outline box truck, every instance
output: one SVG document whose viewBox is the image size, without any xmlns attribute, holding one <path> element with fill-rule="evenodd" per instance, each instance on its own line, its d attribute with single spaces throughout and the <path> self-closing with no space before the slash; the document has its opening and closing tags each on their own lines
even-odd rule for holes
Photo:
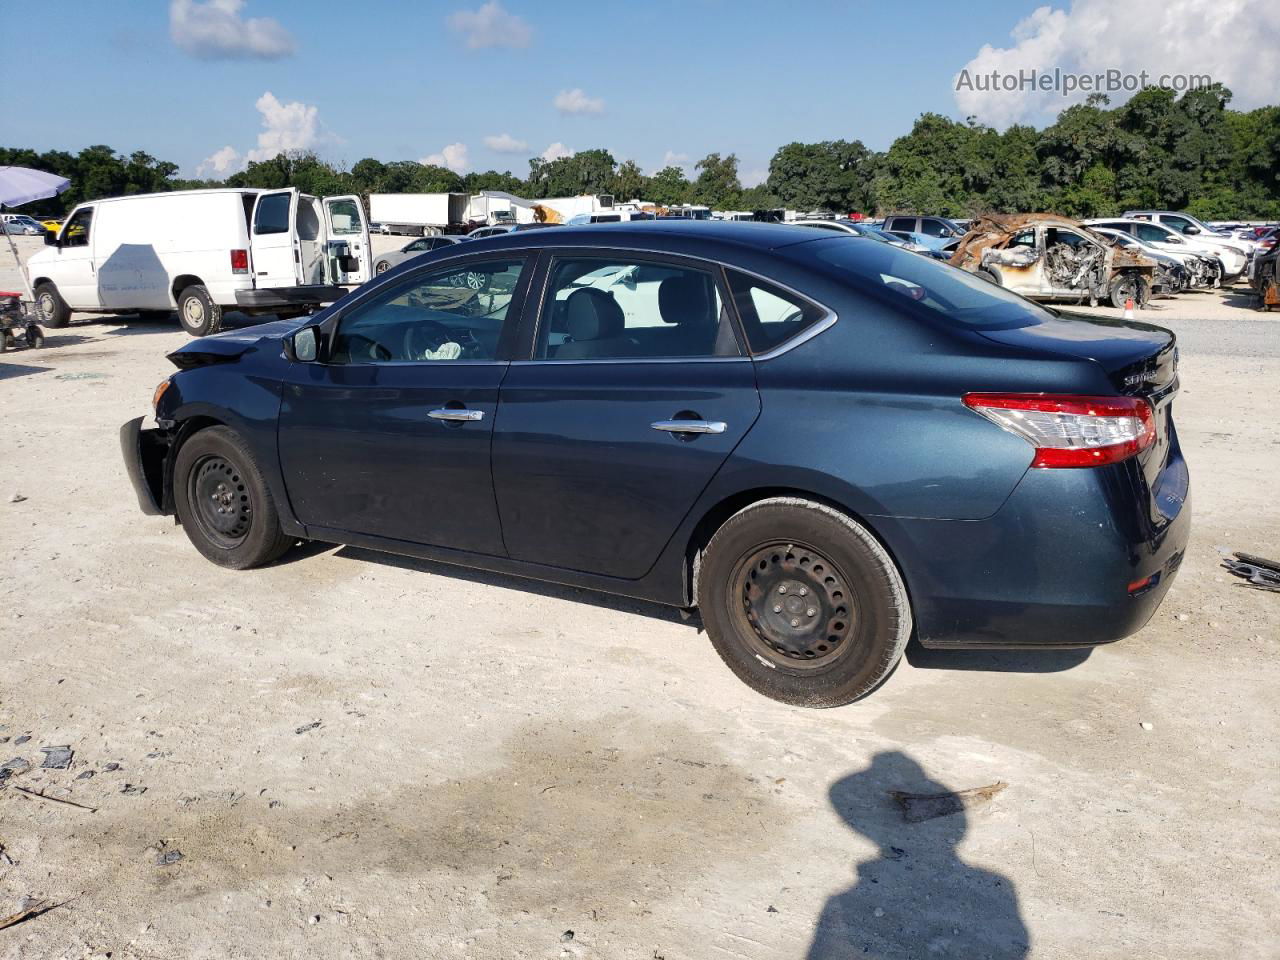
<svg viewBox="0 0 1280 960">
<path fill-rule="evenodd" d="M 469 195 L 464 193 L 403 193 L 399 194 L 370 194 L 370 219 L 380 224 L 383 233 L 423 236 L 430 234 L 447 232 L 452 228 L 459 228 L 465 225 L 468 211 Z"/>
</svg>

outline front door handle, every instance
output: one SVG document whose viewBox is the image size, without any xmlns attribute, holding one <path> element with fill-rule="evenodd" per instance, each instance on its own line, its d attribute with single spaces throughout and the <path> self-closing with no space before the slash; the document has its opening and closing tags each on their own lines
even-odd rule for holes
<svg viewBox="0 0 1280 960">
<path fill-rule="evenodd" d="M 727 428 L 727 423 L 716 421 L 685 419 L 654 421 L 650 427 L 656 430 L 674 433 L 697 434 L 723 434 Z"/>
<path fill-rule="evenodd" d="M 484 412 L 480 410 L 475 410 L 452 408 L 442 408 L 429 411 L 429 417 L 439 420 L 453 422 L 472 422 L 484 420 Z"/>
</svg>

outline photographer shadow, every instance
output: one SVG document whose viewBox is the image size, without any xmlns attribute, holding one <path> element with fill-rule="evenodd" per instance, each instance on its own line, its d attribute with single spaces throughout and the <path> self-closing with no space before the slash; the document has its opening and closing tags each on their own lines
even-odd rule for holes
<svg viewBox="0 0 1280 960">
<path fill-rule="evenodd" d="M 857 865 L 855 885 L 827 900 L 806 957 L 810 960 L 842 960 L 854 958 L 916 958 L 933 955 L 1014 960 L 1028 956 L 1029 939 L 1012 882 L 1004 875 L 965 863 L 956 851 L 966 832 L 967 820 L 964 811 L 918 823 L 908 823 L 890 797 L 890 790 L 927 794 L 947 793 L 950 788 L 931 780 L 912 758 L 897 750 L 877 754 L 868 768 L 840 779 L 829 789 L 830 802 L 851 829 L 879 846 L 878 856 Z"/>
</svg>

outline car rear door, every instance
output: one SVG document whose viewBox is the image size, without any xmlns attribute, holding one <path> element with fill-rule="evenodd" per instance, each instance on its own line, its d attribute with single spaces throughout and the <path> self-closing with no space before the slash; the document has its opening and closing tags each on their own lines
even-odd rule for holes
<svg viewBox="0 0 1280 960">
<path fill-rule="evenodd" d="M 256 198 L 251 225 L 251 246 L 252 266 L 256 287 L 263 288 L 294 286 L 301 282 L 301 253 L 297 231 L 295 227 L 299 191 L 295 189 L 261 192 Z"/>
<path fill-rule="evenodd" d="M 508 555 L 518 560 L 628 579 L 644 577 L 707 484 L 758 417 L 760 405 L 752 363 L 742 350 L 719 266 L 686 258 L 593 249 L 547 255 L 533 287 L 544 291 L 538 311 L 527 310 L 520 354 L 528 359 L 513 362 L 501 389 L 493 449 L 494 483 Z"/>
<path fill-rule="evenodd" d="M 300 521 L 342 543 L 356 539 L 351 534 L 500 556 L 504 554 L 490 467 L 490 448 L 498 395 L 515 335 L 514 319 L 528 283 L 524 255 L 494 253 L 437 263 L 375 287 L 325 323 L 325 350 L 318 362 L 291 364 L 283 384 L 278 446 L 290 502 Z"/>
<path fill-rule="evenodd" d="M 340 284 L 357 285 L 366 281 L 372 276 L 372 264 L 369 228 L 360 197 L 352 195 L 323 198 L 323 203 L 326 232 L 330 242 L 347 242 L 350 262 L 344 263 L 339 259 L 339 275 L 334 281 Z"/>
</svg>

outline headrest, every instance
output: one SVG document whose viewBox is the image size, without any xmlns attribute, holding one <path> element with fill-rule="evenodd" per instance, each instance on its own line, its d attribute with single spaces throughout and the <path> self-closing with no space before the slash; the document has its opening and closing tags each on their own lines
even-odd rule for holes
<svg viewBox="0 0 1280 960">
<path fill-rule="evenodd" d="M 688 322 L 703 326 L 710 326 L 713 322 L 708 295 L 708 283 L 705 277 L 689 274 L 681 274 L 663 279 L 659 287 L 659 309 L 663 322 L 670 324 L 682 324 Z"/>
<path fill-rule="evenodd" d="M 625 328 L 625 317 L 622 309 L 611 295 L 603 291 L 591 288 L 583 288 L 572 293 L 565 301 L 566 330 L 574 342 L 608 339 L 621 336 Z"/>
</svg>

